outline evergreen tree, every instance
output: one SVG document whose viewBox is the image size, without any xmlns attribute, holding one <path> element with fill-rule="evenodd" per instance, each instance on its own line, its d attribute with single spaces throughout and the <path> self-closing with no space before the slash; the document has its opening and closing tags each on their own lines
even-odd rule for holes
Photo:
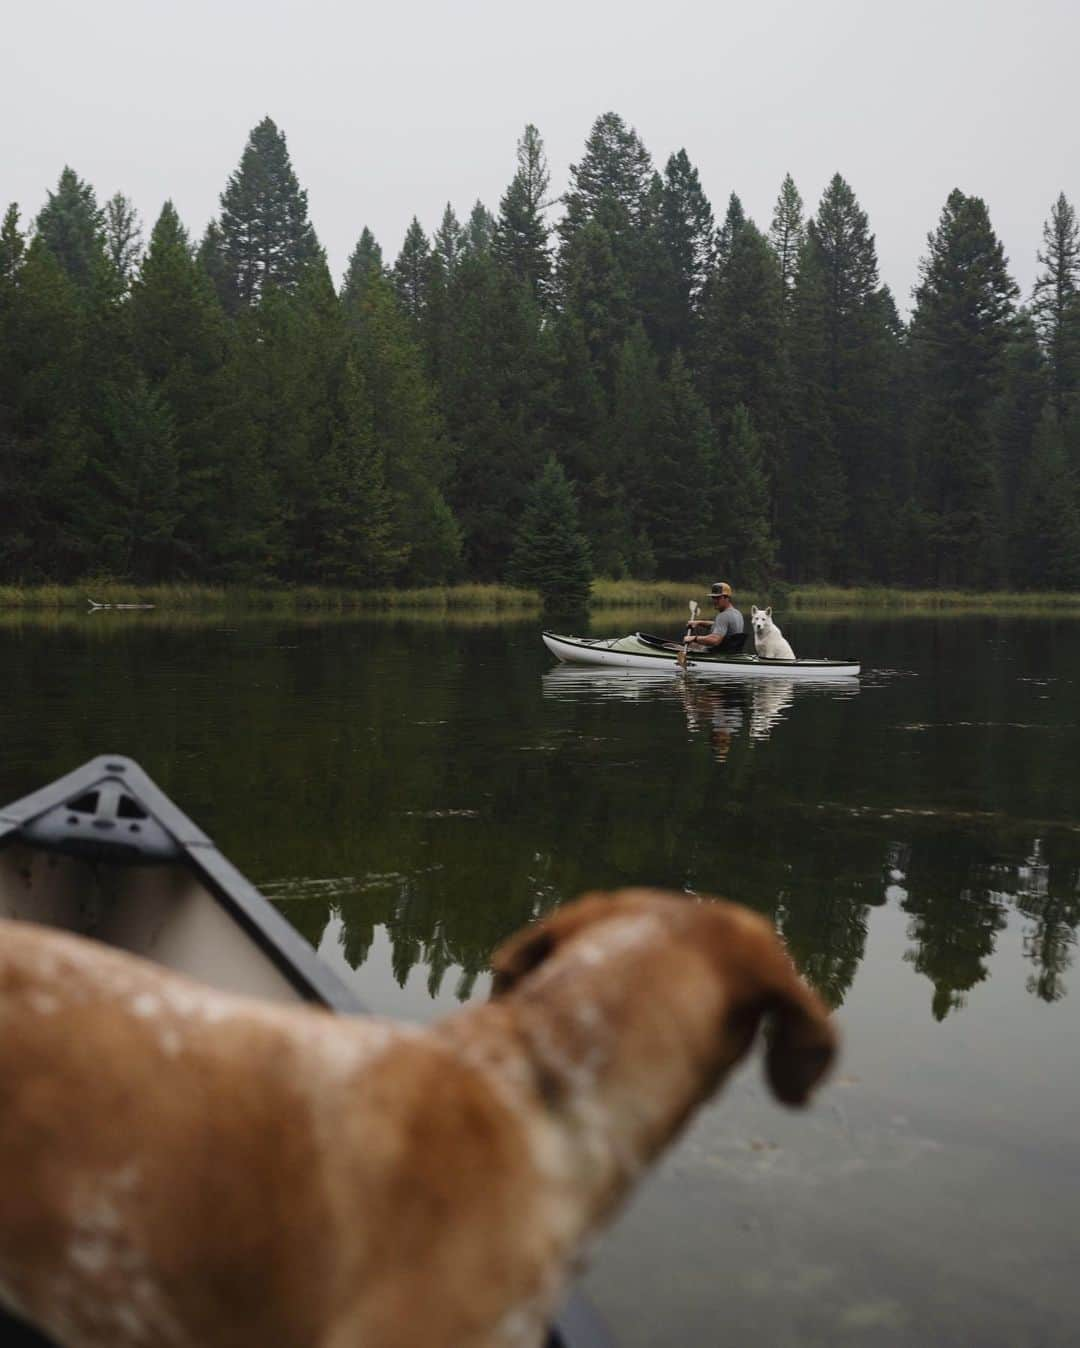
<svg viewBox="0 0 1080 1348">
<path fill-rule="evenodd" d="M 595 571 L 616 577 L 639 574 L 638 543 L 643 535 L 650 542 L 645 565 L 658 566 L 653 543 L 671 515 L 664 510 L 678 494 L 684 478 L 676 472 L 675 482 L 662 482 L 665 469 L 672 470 L 664 452 L 671 446 L 656 443 L 661 414 L 662 381 L 656 356 L 641 323 L 635 323 L 618 353 L 609 418 L 606 424 L 606 444 L 601 452 L 604 473 L 602 493 L 597 493 L 591 483 L 582 482 L 580 488 Z M 652 488 L 660 481 L 661 500 L 653 499 Z M 676 458 L 686 450 L 681 443 L 673 448 Z M 663 468 L 656 463 L 658 452 L 663 461 Z"/>
<path fill-rule="evenodd" d="M 777 437 L 781 375 L 782 293 L 779 266 L 770 245 L 753 223 L 740 217 L 736 223 L 729 212 L 730 238 L 705 292 L 702 322 L 702 345 L 698 360 L 700 378 L 710 409 L 718 421 L 730 415 L 736 405 L 743 404 L 773 445 Z"/>
<path fill-rule="evenodd" d="M 11 203 L 6 210 L 0 232 L 0 294 L 9 299 L 13 294 L 17 276 L 25 251 L 25 239 L 19 227 L 19 209 L 16 203 Z"/>
<path fill-rule="evenodd" d="M 112 397 L 109 413 L 111 435 L 107 453 L 96 460 L 96 468 L 105 481 L 108 502 L 101 537 L 102 560 L 111 573 L 158 582 L 174 575 L 173 535 L 181 514 L 178 508 L 179 460 L 172 414 L 163 399 L 140 374 L 130 388 Z"/>
<path fill-rule="evenodd" d="M 255 305 L 268 288 L 296 289 L 310 264 L 319 258 L 322 252 L 308 216 L 307 194 L 299 186 L 288 152 L 285 136 L 268 116 L 251 131 L 237 170 L 231 177 L 221 198 L 220 228 L 224 261 L 225 304 L 230 313 Z"/>
<path fill-rule="evenodd" d="M 446 492 L 463 532 L 468 573 L 482 579 L 501 578 L 510 552 L 514 524 L 522 509 L 524 494 L 542 462 L 543 423 L 549 397 L 550 359 L 543 334 L 541 313 L 530 286 L 496 261 L 493 253 L 467 253 L 462 259 L 447 290 L 437 376 L 440 404 L 447 431 L 456 448 L 453 473 Z"/>
<path fill-rule="evenodd" d="M 321 545 L 324 462 L 333 442 L 337 399 L 348 348 L 348 329 L 326 265 L 321 259 L 311 265 L 294 290 L 269 289 L 244 327 L 243 387 L 249 414 L 255 426 L 259 456 L 268 480 L 274 507 L 273 527 L 268 531 L 268 550 L 278 578 L 289 582 L 311 580 L 317 572 Z"/>
<path fill-rule="evenodd" d="M 130 285 L 142 253 L 142 231 L 139 215 L 133 204 L 122 193 L 117 192 L 107 202 L 104 211 L 104 229 L 107 255 L 124 291 Z"/>
<path fill-rule="evenodd" d="M 715 557 L 723 574 L 739 575 L 743 586 L 766 587 L 775 574 L 776 548 L 770 525 L 771 504 L 769 486 L 760 442 L 746 407 L 739 404 L 731 414 L 721 450 L 715 505 L 713 512 Z"/>
<path fill-rule="evenodd" d="M 44 239 L 38 235 L 23 252 L 14 213 L 8 210 L 3 237 L 6 277 L 0 289 L 0 368 L 4 378 L 0 391 L 0 508 L 8 525 L 0 538 L 0 569 L 9 580 L 72 580 L 91 567 L 100 512 L 86 479 L 87 458 L 95 442 L 84 412 L 83 359 L 86 319 L 79 290 Z"/>
<path fill-rule="evenodd" d="M 321 518 L 321 543 L 317 563 L 317 576 L 323 582 L 364 587 L 381 585 L 389 581 L 404 561 L 401 548 L 394 543 L 393 503 L 386 482 L 385 465 L 375 435 L 373 411 L 358 358 L 352 353 L 346 361 L 340 396 L 340 409 L 330 450 L 323 467 Z"/>
<path fill-rule="evenodd" d="M 1060 428 L 1054 417 L 1048 415 L 1037 430 L 1031 456 L 1025 465 L 1018 490 L 1019 505 L 1013 551 L 1013 572 L 1025 586 L 1043 589 L 1073 591 L 1080 587 L 1080 486 L 1066 459 L 1062 446 Z"/>
<path fill-rule="evenodd" d="M 439 227 L 435 233 L 433 243 L 433 252 L 441 262 L 443 274 L 447 282 L 452 280 L 465 248 L 466 235 L 451 205 L 448 201 Z"/>
<path fill-rule="evenodd" d="M 928 526 L 933 581 L 942 585 L 991 585 L 999 575 L 1002 520 L 998 463 L 994 454 L 989 419 L 1001 372 L 1004 351 L 1012 331 L 1016 287 L 1009 275 L 1001 244 L 994 233 L 984 201 L 955 190 L 949 196 L 937 230 L 928 236 L 929 254 L 922 260 L 912 325 L 918 401 L 915 432 Z"/>
<path fill-rule="evenodd" d="M 464 230 L 462 245 L 464 251 L 473 254 L 488 253 L 492 250 L 496 226 L 495 218 L 481 201 L 477 200 L 474 204 Z"/>
<path fill-rule="evenodd" d="M 1080 233 L 1074 209 L 1062 192 L 1052 207 L 1051 215 L 1043 229 L 1043 247 L 1036 256 L 1043 267 L 1034 286 L 1031 311 L 1049 363 L 1050 387 L 1054 411 L 1061 425 L 1065 426 L 1080 400 Z"/>
<path fill-rule="evenodd" d="M 50 251 L 73 283 L 82 290 L 88 290 L 106 262 L 105 214 L 98 206 L 93 188 L 81 180 L 71 168 L 66 166 L 61 173 L 56 193 L 49 192 L 46 204 L 36 218 L 36 234 Z"/>
<path fill-rule="evenodd" d="M 230 309 L 232 299 L 228 265 L 226 257 L 224 233 L 217 221 L 211 220 L 198 247 L 197 254 L 198 262 L 213 286 L 219 301 L 224 310 Z"/>
<path fill-rule="evenodd" d="M 629 334 L 635 319 L 635 304 L 630 280 L 619 261 L 614 232 L 607 226 L 607 211 L 602 209 L 598 218 L 587 221 L 562 248 L 560 255 L 560 279 L 564 310 L 578 319 L 588 352 L 589 362 L 604 389 L 610 394 L 619 350 Z"/>
<path fill-rule="evenodd" d="M 694 386 L 693 378 L 680 352 L 676 353 L 657 393 L 637 507 L 648 547 L 637 558 L 637 573 L 645 575 L 651 563 L 662 577 L 680 578 L 696 576 L 716 562 L 716 537 L 727 512 L 718 513 L 718 457 L 714 431 L 706 406 Z"/>
<path fill-rule="evenodd" d="M 1047 399 L 1048 388 L 1047 365 L 1029 312 L 1021 309 L 1004 351 L 997 395 L 990 413 L 990 423 L 999 469 L 1005 526 L 1014 542 L 1016 530 L 1027 527 L 1020 521 L 1025 509 L 1022 493 L 1029 482 L 1029 470 Z M 1027 583 L 1022 569 L 1008 568 L 1012 582 Z"/>
<path fill-rule="evenodd" d="M 679 349 L 689 353 L 697 339 L 696 326 L 703 294 L 711 264 L 715 230 L 712 209 L 700 185 L 698 174 L 683 149 L 669 156 L 660 188 L 658 231 L 662 253 L 663 274 L 667 289 L 658 309 L 658 346 L 663 353 Z"/>
<path fill-rule="evenodd" d="M 618 114 L 609 111 L 596 120 L 587 139 L 585 153 L 580 162 L 570 167 L 571 188 L 564 198 L 565 214 L 557 229 L 564 242 L 568 241 L 589 221 L 595 218 L 604 203 L 615 203 L 621 230 L 629 231 L 640 224 L 652 175 L 651 159 L 635 130 L 628 128 Z"/>
<path fill-rule="evenodd" d="M 849 185 L 837 173 L 826 188 L 816 216 L 806 229 L 810 246 L 816 250 L 824 286 L 824 325 L 828 408 L 835 442 L 846 481 L 852 565 L 846 569 L 847 579 L 884 579 L 892 544 L 892 513 L 887 494 L 887 456 L 892 432 L 887 415 L 891 367 L 896 357 L 895 308 L 890 297 L 879 292 L 875 239 Z"/>
<path fill-rule="evenodd" d="M 795 282 L 799 255 L 805 236 L 805 224 L 803 216 L 803 201 L 789 172 L 785 176 L 774 210 L 769 237 L 777 257 L 785 305 L 789 302 Z"/>
<path fill-rule="evenodd" d="M 520 281 L 528 286 L 535 301 L 542 304 L 548 296 L 551 284 L 550 231 L 543 214 L 548 202 L 550 178 L 543 142 L 536 127 L 528 123 L 516 149 L 517 170 L 502 199 L 492 241 L 495 258 Z"/>
<path fill-rule="evenodd" d="M 418 219 L 414 216 L 407 230 L 401 251 L 393 266 L 393 277 L 394 287 L 403 311 L 417 328 L 423 320 L 430 272 L 430 244 Z"/>
<path fill-rule="evenodd" d="M 396 301 L 391 281 L 373 274 L 363 296 L 356 319 L 355 357 L 369 411 L 371 430 L 383 464 L 392 507 L 392 546 L 403 560 L 393 579 L 409 584 L 444 583 L 460 574 L 461 534 L 443 494 L 453 467 L 430 383 L 408 321 Z"/>
<path fill-rule="evenodd" d="M 777 479 L 776 536 L 781 540 L 785 570 L 792 580 L 834 580 L 839 578 L 847 521 L 847 490 L 843 464 L 838 451 L 830 408 L 825 278 L 819 250 L 810 238 L 800 251 L 789 324 L 789 367 L 783 452 L 783 471 Z"/>
<path fill-rule="evenodd" d="M 588 542 L 580 529 L 575 493 L 553 454 L 548 459 L 540 476 L 533 485 L 518 529 L 508 574 L 511 583 L 538 590 L 546 606 L 580 607 L 587 603 L 591 591 L 592 571 Z"/>
<path fill-rule="evenodd" d="M 352 253 L 349 258 L 340 296 L 347 313 L 360 302 L 369 280 L 374 276 L 383 276 L 385 272 L 381 248 L 369 229 L 365 226 Z"/>
<path fill-rule="evenodd" d="M 236 377 L 230 332 L 211 280 L 194 255 L 190 240 L 171 202 L 166 202 L 152 231 L 149 246 L 131 290 L 128 308 L 134 359 L 152 391 L 160 397 L 172 415 L 180 481 L 172 548 L 178 573 L 208 579 L 221 575 L 220 567 L 247 575 L 265 556 L 264 530 L 268 513 L 266 481 L 251 451 L 242 384 Z M 243 501 L 242 521 L 229 502 Z"/>
<path fill-rule="evenodd" d="M 728 263 L 733 249 L 740 232 L 748 222 L 740 198 L 733 192 L 730 196 L 724 220 L 717 231 L 714 247 L 717 268 L 722 272 Z"/>
</svg>

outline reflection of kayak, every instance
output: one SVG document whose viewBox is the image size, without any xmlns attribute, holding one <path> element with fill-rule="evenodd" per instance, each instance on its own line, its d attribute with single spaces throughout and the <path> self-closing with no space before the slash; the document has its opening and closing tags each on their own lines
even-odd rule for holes
<svg viewBox="0 0 1080 1348">
<path fill-rule="evenodd" d="M 677 646 L 641 632 L 614 638 L 582 638 L 543 632 L 543 642 L 559 660 L 575 664 L 613 667 L 667 673 L 680 669 Z M 861 667 L 856 660 L 805 659 L 787 660 L 766 659 L 750 654 L 724 656 L 689 653 L 685 669 L 699 675 L 737 677 L 741 678 L 778 677 L 790 679 L 808 679 L 848 678 L 859 675 Z"/>
<path fill-rule="evenodd" d="M 30 795 L 0 809 L 0 917 L 35 922 L 81 934 L 148 959 L 219 990 L 286 1003 L 314 1003 L 342 1013 L 362 1012 L 361 1004 L 301 936 L 130 758 L 106 756 L 94 759 Z M 586 1303 L 572 1296 L 548 1338 L 552 1348 L 612 1348 L 610 1339 Z M 49 1340 L 9 1318 L 0 1307 L 0 1342 L 21 1348 L 49 1348 Z"/>
</svg>

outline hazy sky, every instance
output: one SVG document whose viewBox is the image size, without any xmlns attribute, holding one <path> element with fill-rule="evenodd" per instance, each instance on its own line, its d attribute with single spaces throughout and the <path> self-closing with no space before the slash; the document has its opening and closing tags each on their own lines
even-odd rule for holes
<svg viewBox="0 0 1080 1348">
<path fill-rule="evenodd" d="M 926 240 L 952 187 L 984 197 L 1026 298 L 1035 274 L 1042 225 L 1059 190 L 1080 208 L 1080 101 L 1077 97 L 1080 7 L 1075 0 L 916 0 L 890 4 L 859 0 L 662 1 L 554 0 L 529 6 L 506 0 L 356 4 L 322 0 L 27 0 L 6 12 L 0 86 L 0 197 L 34 216 L 67 162 L 105 198 L 120 189 L 134 200 L 148 229 L 168 196 L 193 234 L 200 236 L 256 122 L 269 113 L 286 134 L 293 163 L 337 280 L 365 223 L 393 261 L 413 213 L 431 233 L 448 199 L 463 218 L 478 196 L 493 212 L 514 171 L 514 147 L 527 121 L 544 137 L 555 191 L 562 192 L 595 117 L 612 109 L 636 128 L 658 167 L 684 146 L 718 215 L 733 189 L 759 224 L 767 228 L 779 185 L 790 170 L 810 210 L 836 170 L 850 182 L 876 233 L 882 275 L 906 309 Z"/>
</svg>

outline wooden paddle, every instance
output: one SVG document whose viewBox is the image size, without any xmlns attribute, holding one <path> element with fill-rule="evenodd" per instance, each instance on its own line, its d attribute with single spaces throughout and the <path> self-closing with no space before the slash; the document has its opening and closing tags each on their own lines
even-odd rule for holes
<svg viewBox="0 0 1080 1348">
<path fill-rule="evenodd" d="M 682 646 L 677 657 L 677 663 L 680 667 L 685 669 L 687 662 L 687 654 L 686 643 L 691 638 L 693 626 L 699 611 L 699 605 L 696 600 L 689 600 L 690 621 L 684 635 Z"/>
</svg>

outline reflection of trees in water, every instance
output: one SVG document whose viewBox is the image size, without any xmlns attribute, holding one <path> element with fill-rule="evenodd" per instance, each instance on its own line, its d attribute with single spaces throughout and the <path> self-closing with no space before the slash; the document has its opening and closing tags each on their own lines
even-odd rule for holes
<svg viewBox="0 0 1080 1348">
<path fill-rule="evenodd" d="M 1044 1001 L 1056 1001 L 1065 995 L 1063 974 L 1070 967 L 1080 921 L 1080 864 L 1075 854 L 1060 845 L 1060 839 L 1035 837 L 1026 862 L 1016 869 L 1015 888 L 1017 909 L 1033 922 L 1023 936 L 1024 953 L 1037 970 L 1027 980 L 1027 989 Z"/>
<path fill-rule="evenodd" d="M 1031 839 L 1026 863 L 1006 866 L 994 859 L 993 848 L 1000 840 L 989 834 L 975 837 L 953 834 L 914 839 L 908 851 L 908 869 L 898 890 L 902 909 L 913 917 L 908 933 L 915 946 L 904 957 L 933 983 L 932 1012 L 938 1020 L 965 1004 L 965 994 L 988 977 L 998 934 L 1007 926 L 1010 907 L 1034 923 L 1022 934 L 1024 952 L 1037 971 L 1027 979 L 1027 989 L 1042 1000 L 1055 1001 L 1065 995 L 1063 972 L 1068 968 L 1080 918 L 1080 892 L 1075 841 Z M 1052 866 L 1048 856 L 1060 853 Z"/>
<path fill-rule="evenodd" d="M 805 903 L 790 911 L 783 910 L 777 914 L 777 925 L 784 937 L 793 958 L 803 974 L 833 1008 L 843 1003 L 864 954 L 869 926 L 869 907 L 837 896 L 836 890 L 825 890 L 817 903 Z"/>
<path fill-rule="evenodd" d="M 76 632 L 20 633 L 19 657 L 8 669 L 11 706 L 64 706 L 65 716 L 43 730 L 11 725 L 0 772 L 8 799 L 49 778 L 87 757 L 86 725 L 125 743 L 169 794 L 211 834 L 245 873 L 261 878 L 316 876 L 318 882 L 270 887 L 290 921 L 316 946 L 337 917 L 345 959 L 362 967 L 377 929 L 386 929 L 398 979 L 420 967 L 433 991 L 461 969 L 463 996 L 501 939 L 539 913 L 590 888 L 649 883 L 740 900 L 776 919 L 799 965 L 834 1005 L 843 1001 L 865 953 L 872 906 L 890 902 L 909 917 L 912 969 L 930 979 L 935 1014 L 946 1014 L 987 976 L 1006 917 L 1017 913 L 1031 994 L 1050 1002 L 1064 996 L 1080 915 L 1080 835 L 1063 828 L 1007 822 L 1020 809 L 1069 820 L 1080 811 L 1079 787 L 1036 735 L 983 739 L 977 792 L 951 738 L 895 728 L 883 750 L 867 693 L 843 705 L 797 685 L 791 710 L 786 682 L 730 685 L 686 678 L 666 687 L 620 679 L 621 697 L 573 692 L 572 681 L 554 681 L 559 702 L 537 696 L 536 632 L 413 629 L 410 625 L 259 625 L 248 632 L 147 630 L 134 623 L 89 643 Z M 965 719 L 996 724 L 1009 717 L 1010 682 L 996 683 L 993 666 L 968 688 Z M 942 797 L 1002 812 L 995 818 L 917 811 L 941 783 Z M 886 628 L 874 637 L 879 662 L 904 667 L 910 646 Z M 1038 673 L 1046 659 L 1009 637 L 1011 657 Z M 685 743 L 687 724 L 698 738 L 715 735 L 713 756 Z M 437 677 L 415 678 L 437 640 Z M 850 644 L 839 632 L 819 637 L 819 648 L 839 650 Z M 934 624 L 935 641 L 961 643 L 964 635 Z M 949 669 L 963 652 L 948 650 L 939 657 Z M 146 669 L 169 670 L 169 678 L 146 678 Z M 865 732 L 866 753 L 851 743 Z"/>
</svg>

